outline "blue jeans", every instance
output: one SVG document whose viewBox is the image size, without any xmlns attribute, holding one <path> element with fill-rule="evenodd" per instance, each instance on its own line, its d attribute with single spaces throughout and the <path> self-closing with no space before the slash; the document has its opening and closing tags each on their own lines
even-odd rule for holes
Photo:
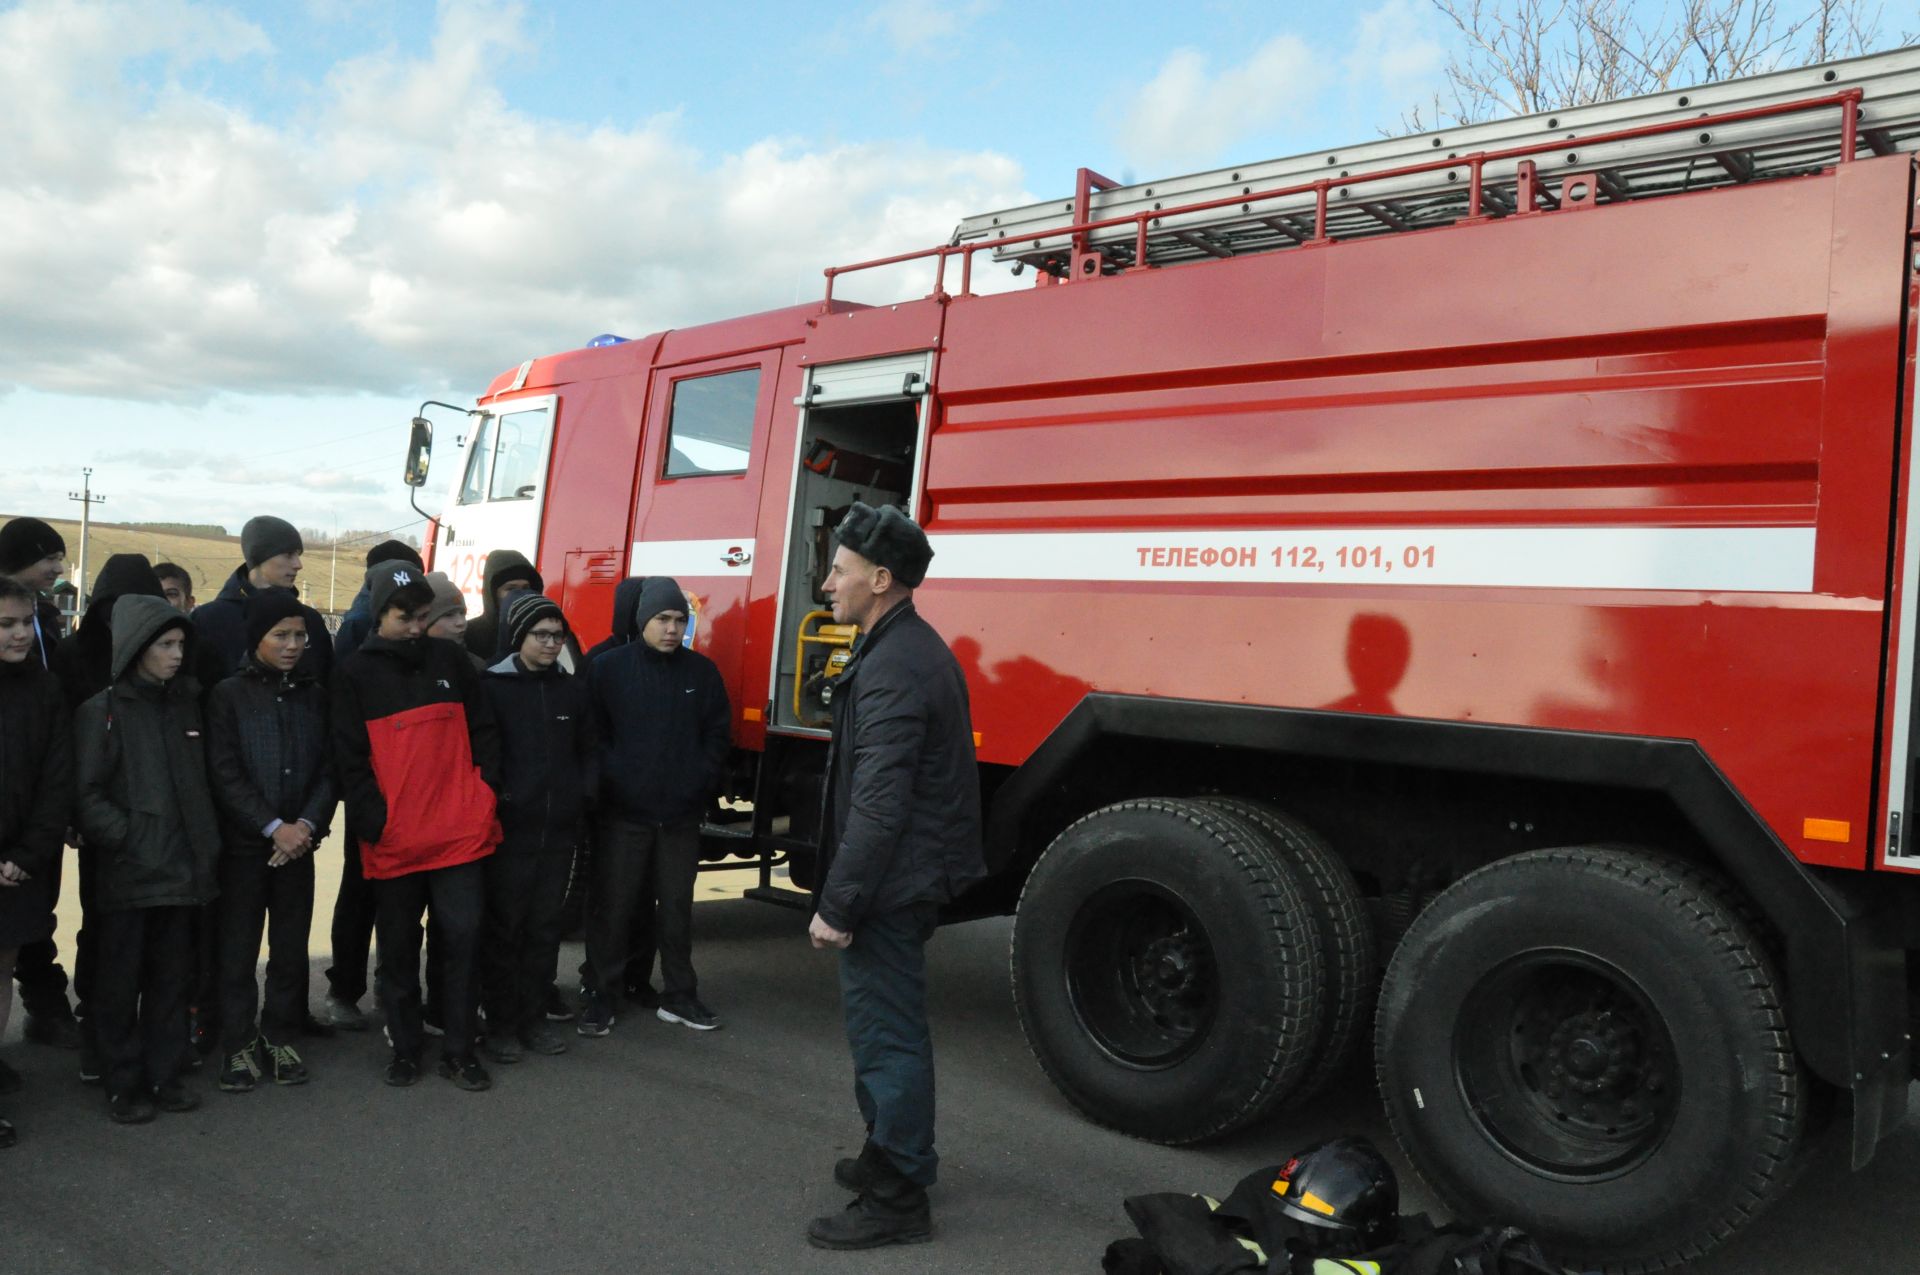
<svg viewBox="0 0 1920 1275">
<path fill-rule="evenodd" d="M 866 917 L 855 926 L 851 945 L 840 953 L 840 981 L 846 1032 L 854 1064 L 856 1101 L 873 1143 L 902 1175 L 923 1188 L 935 1182 L 938 1160 L 934 1150 L 935 1082 L 931 1036 L 926 1014 L 924 946 L 936 927 L 938 906 L 929 902 Z"/>
</svg>

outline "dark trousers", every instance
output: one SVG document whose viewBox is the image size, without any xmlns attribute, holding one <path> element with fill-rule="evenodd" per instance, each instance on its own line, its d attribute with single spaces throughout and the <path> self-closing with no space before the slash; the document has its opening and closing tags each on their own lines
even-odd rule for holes
<svg viewBox="0 0 1920 1275">
<path fill-rule="evenodd" d="M 105 1083 L 110 1096 L 172 1082 L 183 1070 L 187 1048 L 187 1008 L 194 972 L 193 906 L 124 909 L 88 915 L 94 960 L 88 1022 L 105 1064 Z"/>
<path fill-rule="evenodd" d="M 18 950 L 15 968 L 12 976 L 18 985 L 21 1008 L 28 1017 L 71 1017 L 72 1011 L 67 999 L 68 975 L 58 962 L 58 949 L 54 936 L 23 945 Z M 50 897 L 57 902 L 60 892 L 64 853 L 55 858 L 51 883 Z"/>
<path fill-rule="evenodd" d="M 329 986 L 329 995 L 347 1003 L 355 1003 L 368 992 L 369 950 L 375 928 L 376 906 L 374 885 L 364 877 L 359 843 L 349 834 L 345 839 L 341 876 L 332 917 L 330 936 L 332 963 L 325 973 Z"/>
<path fill-rule="evenodd" d="M 315 877 L 312 855 L 304 855 L 278 868 L 269 866 L 269 854 L 250 847 L 243 853 L 224 853 L 219 864 L 220 895 L 216 905 L 219 927 L 220 1011 L 222 1054 L 230 1055 L 249 1045 L 256 1035 L 255 1016 L 258 1009 L 258 1032 L 274 1043 L 290 1043 L 304 1025 L 308 982 L 308 937 L 314 901 Z M 264 999 L 259 995 L 258 964 L 264 929 L 269 943 Z"/>
<path fill-rule="evenodd" d="M 443 1050 L 449 1058 L 470 1055 L 476 1036 L 476 1001 L 475 960 L 485 909 L 484 860 L 374 882 L 379 953 L 377 972 L 378 993 L 395 1053 L 418 1059 L 423 1047 L 420 981 L 421 915 L 430 910 L 431 943 L 444 954 L 439 1009 L 445 1033 Z"/>
<path fill-rule="evenodd" d="M 693 890 L 699 868 L 699 819 L 658 826 L 611 817 L 602 819 L 595 851 L 586 940 L 586 983 L 589 993 L 609 997 L 620 995 L 632 955 L 633 917 L 651 880 L 655 891 L 655 931 L 663 980 L 662 1002 L 696 995 L 697 982 L 691 959 Z"/>
<path fill-rule="evenodd" d="M 201 1027 L 214 1042 L 221 1038 L 221 1002 L 219 952 L 220 913 L 218 902 L 195 908 L 192 919 L 194 963 L 189 1003 L 196 1014 Z"/>
<path fill-rule="evenodd" d="M 931 1036 L 926 1012 L 924 947 L 937 925 L 937 905 L 921 904 L 862 918 L 854 930 L 851 945 L 840 952 L 840 982 L 846 1033 L 854 1065 L 856 1101 L 872 1140 L 901 1174 L 922 1187 L 934 1184 L 939 1160 L 934 1150 L 935 1083 Z"/>
<path fill-rule="evenodd" d="M 507 1041 L 531 1028 L 540 1018 L 546 991 L 553 978 L 572 854 L 515 851 L 509 843 L 483 862 L 486 891 L 485 927 L 480 951 L 489 1036 Z"/>
</svg>

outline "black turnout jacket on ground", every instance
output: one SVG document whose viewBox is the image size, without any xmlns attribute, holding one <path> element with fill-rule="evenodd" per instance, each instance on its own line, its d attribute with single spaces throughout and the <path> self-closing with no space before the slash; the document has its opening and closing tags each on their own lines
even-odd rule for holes
<svg viewBox="0 0 1920 1275">
<path fill-rule="evenodd" d="M 985 874 L 978 777 L 967 687 L 956 659 L 938 633 L 907 602 L 894 607 L 857 641 L 854 656 L 835 684 L 827 802 L 816 908 L 822 919 L 839 930 L 854 931 L 863 917 L 922 902 L 946 903 Z"/>
<path fill-rule="evenodd" d="M 216 598 L 195 608 L 191 616 L 203 643 L 217 655 L 219 675 L 223 678 L 237 672 L 252 656 L 246 637 L 245 613 L 247 600 L 258 589 L 250 582 L 248 568 L 242 564 L 226 581 Z M 311 607 L 303 605 L 301 611 L 309 637 L 309 644 L 297 667 L 323 683 L 327 682 L 331 671 L 333 651 L 331 636 L 322 617 Z"/>
<path fill-rule="evenodd" d="M 217 816 L 206 776 L 204 727 L 197 680 L 183 672 L 166 684 L 147 683 L 135 671 L 135 656 L 166 627 L 176 624 L 191 630 L 186 618 L 160 598 L 124 597 L 116 610 L 113 638 L 113 683 L 80 706 L 73 721 L 79 783 L 75 815 L 92 868 L 96 906 L 107 912 L 135 908 L 205 904 L 217 895 L 216 865 L 220 846 Z"/>
<path fill-rule="evenodd" d="M 271 854 L 271 840 L 262 830 L 275 821 L 304 820 L 313 827 L 316 842 L 327 834 L 336 802 L 336 789 L 329 761 L 328 698 L 325 688 L 297 667 L 285 675 L 253 659 L 234 676 L 216 685 L 208 696 L 209 770 L 229 852 Z"/>
<path fill-rule="evenodd" d="M 542 671 L 529 670 L 517 655 L 506 657 L 489 669 L 482 683 L 500 736 L 502 761 L 498 811 L 504 836 L 499 853 L 572 851 L 598 791 L 599 758 L 586 676 L 567 673 L 557 665 Z"/>
<path fill-rule="evenodd" d="M 0 861 L 12 861 L 35 878 L 50 877 L 60 858 L 74 794 L 74 769 L 70 712 L 55 678 L 40 666 L 36 652 L 18 664 L 0 663 Z"/>
<path fill-rule="evenodd" d="M 665 824 L 701 816 L 720 788 L 731 743 L 731 709 L 720 671 L 708 657 L 685 647 L 663 654 L 637 639 L 595 658 L 588 671 L 596 733 L 600 743 L 600 810 L 642 823 Z"/>
</svg>

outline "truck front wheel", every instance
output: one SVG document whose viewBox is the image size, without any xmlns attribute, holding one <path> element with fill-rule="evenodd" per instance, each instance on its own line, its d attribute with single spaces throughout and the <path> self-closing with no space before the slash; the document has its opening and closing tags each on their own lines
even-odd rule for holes
<svg viewBox="0 0 1920 1275">
<path fill-rule="evenodd" d="M 1016 1008 L 1031 1048 L 1046 1074 L 1069 1100 L 1098 1122 L 1153 1141 L 1181 1145 L 1221 1135 L 1254 1118 L 1303 1076 L 1315 1057 L 1322 1019 L 1321 939 L 1295 873 L 1258 830 L 1200 802 L 1160 799 L 1123 802 L 1089 814 L 1059 835 L 1034 867 L 1017 910 L 1010 960 Z"/>
<path fill-rule="evenodd" d="M 1635 1272 L 1661 1269 L 1702 1255 L 1751 1218 L 1783 1185 L 1802 1136 L 1804 1081 L 1788 1038 L 1779 981 L 1761 944 L 1717 879 L 1683 863 L 1630 850 L 1586 847 L 1533 852 L 1493 864 L 1457 881 L 1422 913 L 1397 948 L 1384 983 L 1376 1025 L 1378 1076 L 1392 1128 L 1423 1177 L 1461 1216 L 1529 1230 L 1574 1265 Z"/>
</svg>

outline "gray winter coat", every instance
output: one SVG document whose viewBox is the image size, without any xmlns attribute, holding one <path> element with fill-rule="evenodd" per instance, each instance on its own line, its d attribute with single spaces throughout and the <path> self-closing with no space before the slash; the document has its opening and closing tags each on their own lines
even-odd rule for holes
<svg viewBox="0 0 1920 1275">
<path fill-rule="evenodd" d="M 205 904 L 217 895 L 216 864 L 220 848 L 218 823 L 206 773 L 204 730 L 196 680 L 183 672 L 164 685 L 147 684 L 133 671 L 137 655 L 169 626 L 193 629 L 164 599 L 136 595 L 119 598 L 112 613 L 112 684 L 83 703 L 76 713 L 74 731 L 78 776 L 77 818 L 96 885 L 94 906 L 104 910 Z"/>
<path fill-rule="evenodd" d="M 908 602 L 889 612 L 857 641 L 854 657 L 834 684 L 833 737 L 828 765 L 829 784 L 816 910 L 835 929 L 855 931 L 863 917 L 923 902 L 945 903 L 985 876 L 978 776 L 967 688 L 959 665 L 944 641 Z"/>
</svg>

